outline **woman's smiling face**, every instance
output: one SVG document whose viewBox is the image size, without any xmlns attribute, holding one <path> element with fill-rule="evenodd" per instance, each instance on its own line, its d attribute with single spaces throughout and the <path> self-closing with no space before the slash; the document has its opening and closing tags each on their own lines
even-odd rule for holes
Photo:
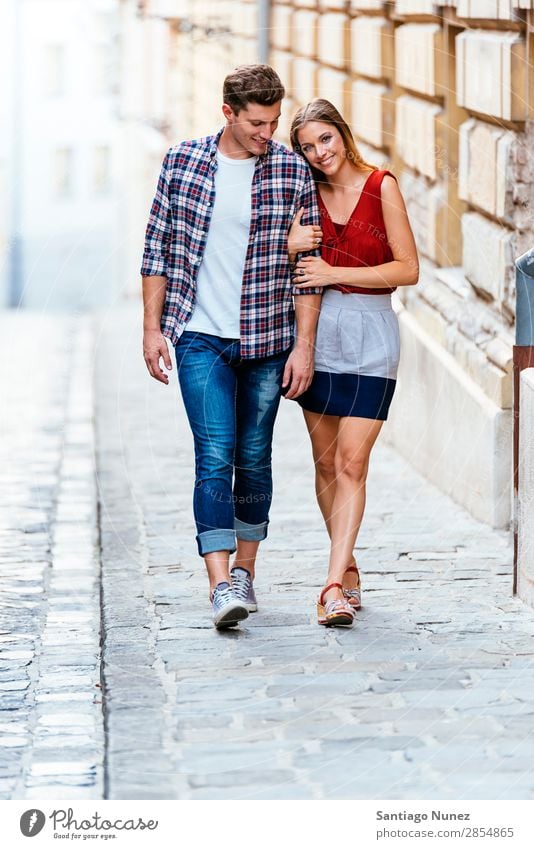
<svg viewBox="0 0 534 849">
<path fill-rule="evenodd" d="M 319 121 L 308 121 L 298 132 L 297 137 L 302 153 L 312 167 L 317 169 L 329 176 L 335 175 L 346 159 L 346 151 L 341 134 L 334 125 Z"/>
</svg>

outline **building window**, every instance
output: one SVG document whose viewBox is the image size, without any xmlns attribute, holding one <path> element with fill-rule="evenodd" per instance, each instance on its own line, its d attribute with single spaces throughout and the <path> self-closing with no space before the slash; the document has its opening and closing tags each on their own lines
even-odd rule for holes
<svg viewBox="0 0 534 849">
<path fill-rule="evenodd" d="M 109 147 L 103 145 L 95 146 L 93 157 L 93 183 L 95 195 L 103 195 L 109 192 L 111 185 L 111 155 Z"/>
<path fill-rule="evenodd" d="M 45 46 L 44 71 L 43 78 L 45 95 L 50 96 L 62 96 L 65 92 L 66 72 L 65 74 L 66 52 L 64 45 L 54 44 Z"/>
<path fill-rule="evenodd" d="M 53 164 L 52 171 L 54 183 L 53 188 L 54 196 L 58 199 L 67 199 L 72 197 L 74 188 L 73 167 L 74 154 L 72 148 L 57 148 L 53 153 Z"/>
<path fill-rule="evenodd" d="M 94 48 L 95 74 L 94 78 L 95 82 L 95 93 L 101 95 L 106 95 L 113 92 L 113 59 L 111 45 L 103 44 L 97 44 Z"/>
</svg>

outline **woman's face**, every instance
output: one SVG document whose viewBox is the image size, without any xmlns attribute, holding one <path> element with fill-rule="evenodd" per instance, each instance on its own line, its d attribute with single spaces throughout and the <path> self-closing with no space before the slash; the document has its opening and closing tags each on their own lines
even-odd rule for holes
<svg viewBox="0 0 534 849">
<path fill-rule="evenodd" d="M 297 139 L 303 154 L 311 166 L 319 170 L 329 177 L 335 174 L 346 160 L 346 152 L 341 134 L 335 126 L 321 121 L 309 121 L 297 132 Z"/>
</svg>

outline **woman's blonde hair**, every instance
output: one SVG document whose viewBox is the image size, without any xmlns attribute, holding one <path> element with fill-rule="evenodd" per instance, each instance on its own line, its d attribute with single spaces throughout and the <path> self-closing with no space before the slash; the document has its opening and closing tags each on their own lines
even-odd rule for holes
<svg viewBox="0 0 534 849">
<path fill-rule="evenodd" d="M 290 131 L 290 139 L 293 150 L 303 156 L 298 139 L 298 132 L 307 122 L 318 121 L 335 126 L 341 135 L 348 159 L 358 168 L 369 170 L 377 170 L 377 167 L 366 162 L 359 152 L 348 124 L 333 104 L 325 99 L 317 98 L 298 110 L 293 119 Z M 324 175 L 320 170 L 310 166 L 315 181 L 324 181 Z"/>
</svg>

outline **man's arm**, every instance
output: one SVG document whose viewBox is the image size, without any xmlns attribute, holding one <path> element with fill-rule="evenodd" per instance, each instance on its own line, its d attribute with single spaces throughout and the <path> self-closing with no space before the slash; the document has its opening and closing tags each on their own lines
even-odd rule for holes
<svg viewBox="0 0 534 849">
<path fill-rule="evenodd" d="M 160 358 L 162 358 L 166 368 L 170 370 L 172 366 L 166 342 L 161 332 L 161 319 L 165 302 L 167 278 L 166 280 L 168 246 L 172 230 L 167 167 L 169 158 L 169 151 L 163 163 L 147 226 L 141 272 L 142 278 L 144 311 L 143 334 L 143 354 L 149 373 L 158 381 L 168 384 L 169 379 L 160 366 Z"/>
<path fill-rule="evenodd" d="M 169 379 L 160 366 L 160 358 L 162 358 L 165 366 L 169 371 L 173 368 L 165 339 L 161 332 L 160 324 L 165 301 L 167 279 L 163 276 L 143 276 L 142 284 L 143 288 L 144 319 L 143 324 L 143 354 L 147 368 L 153 378 L 168 385 Z"/>
<path fill-rule="evenodd" d="M 320 309 L 321 295 L 314 294 L 312 295 L 301 295 L 295 299 L 296 334 L 294 346 L 286 362 L 282 383 L 283 387 L 290 386 L 284 396 L 289 399 L 294 399 L 306 391 L 312 381 L 314 369 L 314 351 L 317 323 Z"/>
<path fill-rule="evenodd" d="M 322 292 L 320 288 L 309 288 L 303 289 L 293 288 L 296 326 L 294 347 L 287 360 L 282 383 L 283 387 L 288 386 L 285 398 L 294 399 L 306 391 L 312 381 L 314 369 L 314 353 L 317 323 L 319 315 Z M 309 168 L 306 166 L 306 176 L 298 203 L 297 208 L 305 208 L 301 223 L 308 225 L 320 225 L 320 213 L 317 200 L 316 188 Z M 319 255 L 319 249 L 315 249 L 308 254 L 314 256 Z"/>
</svg>

